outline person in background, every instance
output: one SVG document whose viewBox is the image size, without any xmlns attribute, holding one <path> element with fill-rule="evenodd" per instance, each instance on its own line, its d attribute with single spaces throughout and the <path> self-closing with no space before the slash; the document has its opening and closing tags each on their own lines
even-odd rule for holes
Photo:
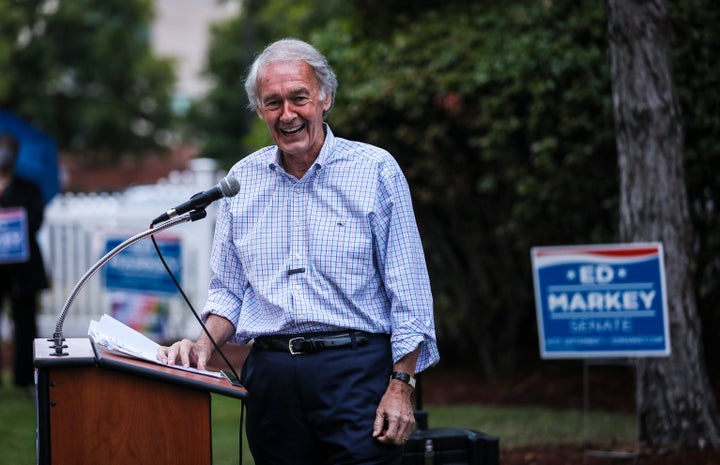
<svg viewBox="0 0 720 465">
<path fill-rule="evenodd" d="M 13 381 L 16 386 L 33 392 L 34 385 L 33 342 L 37 335 L 36 315 L 37 311 L 39 292 L 49 286 L 43 260 L 36 236 L 44 218 L 44 204 L 40 188 L 34 183 L 15 175 L 15 166 L 19 152 L 19 144 L 16 138 L 9 134 L 0 134 L 0 209 L 20 207 L 25 210 L 27 222 L 29 257 L 26 261 L 9 263 L 0 263 L 0 308 L 5 301 L 9 299 L 11 316 L 14 328 L 13 339 L 14 343 L 13 372 Z"/>
<path fill-rule="evenodd" d="M 399 464 L 404 446 L 415 425 L 411 400 L 415 374 L 438 362 L 431 290 L 424 254 L 413 211 L 409 186 L 395 159 L 385 149 L 335 136 L 324 118 L 333 105 L 338 82 L 325 57 L 309 44 L 295 39 L 284 39 L 267 46 L 251 67 L 245 84 L 250 106 L 265 123 L 276 144 L 253 153 L 237 163 L 228 173 L 239 180 L 240 194 L 220 201 L 211 261 L 213 273 L 203 317 L 216 343 L 254 341 L 240 378 L 247 391 L 247 438 L 256 464 Z M 214 347 L 203 332 L 197 340 L 184 339 L 158 351 L 159 361 L 205 368 Z"/>
</svg>

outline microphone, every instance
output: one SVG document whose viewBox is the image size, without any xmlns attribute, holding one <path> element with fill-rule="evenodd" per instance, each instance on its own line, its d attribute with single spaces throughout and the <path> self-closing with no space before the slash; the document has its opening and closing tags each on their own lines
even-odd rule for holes
<svg viewBox="0 0 720 465">
<path fill-rule="evenodd" d="M 200 192 L 194 195 L 188 200 L 160 215 L 152 221 L 152 225 L 169 220 L 170 219 L 193 210 L 204 209 L 213 202 L 224 197 L 232 197 L 238 194 L 240 189 L 240 185 L 237 179 L 233 177 L 227 176 L 220 181 L 217 185 L 203 192 Z"/>
</svg>

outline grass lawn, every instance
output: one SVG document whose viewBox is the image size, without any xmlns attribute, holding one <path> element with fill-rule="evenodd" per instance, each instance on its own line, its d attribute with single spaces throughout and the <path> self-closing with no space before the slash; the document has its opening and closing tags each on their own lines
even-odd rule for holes
<svg viewBox="0 0 720 465">
<path fill-rule="evenodd" d="M 580 444 L 584 441 L 631 443 L 635 440 L 635 416 L 631 414 L 592 411 L 586 416 L 582 410 L 558 410 L 528 407 L 498 407 L 473 404 L 457 406 L 426 405 L 430 427 L 458 427 L 475 429 L 500 437 L 501 450 L 531 444 L 569 443 Z M 36 463 L 35 441 L 36 411 L 35 401 L 26 394 L 10 386 L 6 376 L 5 382 L 0 390 L 0 462 L 16 465 L 32 465 Z M 213 465 L 237 465 L 240 452 L 238 447 L 239 437 L 240 401 L 213 394 L 212 401 Z M 253 464 L 243 437 L 243 465 Z"/>
</svg>

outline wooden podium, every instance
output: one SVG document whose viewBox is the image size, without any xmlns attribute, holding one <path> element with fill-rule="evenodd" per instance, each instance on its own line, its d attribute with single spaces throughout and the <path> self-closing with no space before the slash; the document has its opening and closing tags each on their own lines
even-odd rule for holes
<svg viewBox="0 0 720 465">
<path fill-rule="evenodd" d="M 37 463 L 41 465 L 109 465 L 146 464 L 151 465 L 212 464 L 212 449 L 210 406 L 210 394 L 215 393 L 243 400 L 248 392 L 242 387 L 233 385 L 227 380 L 116 355 L 104 350 L 86 338 L 66 339 L 66 356 L 53 356 L 52 342 L 45 339 L 35 339 L 34 346 L 37 393 Z"/>
</svg>

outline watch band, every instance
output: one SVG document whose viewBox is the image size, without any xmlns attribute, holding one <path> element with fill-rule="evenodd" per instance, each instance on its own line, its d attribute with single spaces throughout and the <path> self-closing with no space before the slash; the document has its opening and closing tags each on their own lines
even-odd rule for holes
<svg viewBox="0 0 720 465">
<path fill-rule="evenodd" d="M 414 389 L 416 384 L 416 380 L 414 376 L 404 372 L 394 371 L 391 375 L 390 379 L 392 380 L 394 379 L 399 380 L 409 385 Z"/>
</svg>

